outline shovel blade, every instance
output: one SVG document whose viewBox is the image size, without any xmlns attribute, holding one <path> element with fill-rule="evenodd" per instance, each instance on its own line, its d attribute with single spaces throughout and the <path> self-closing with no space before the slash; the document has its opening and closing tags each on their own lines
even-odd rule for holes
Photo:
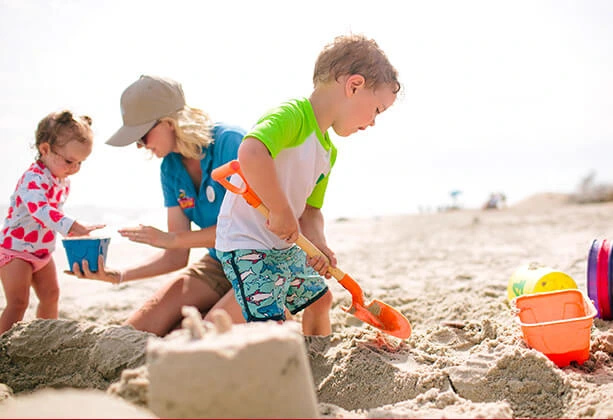
<svg viewBox="0 0 613 420">
<path fill-rule="evenodd" d="M 360 320 L 369 324 L 392 336 L 403 339 L 409 338 L 412 331 L 409 321 L 397 310 L 381 301 L 375 299 L 369 305 L 364 306 L 357 302 L 353 301 L 350 308 L 343 308 L 346 312 L 350 313 Z"/>
<path fill-rule="evenodd" d="M 342 286 L 351 293 L 352 299 L 352 305 L 348 308 L 341 308 L 346 312 L 350 313 L 360 320 L 369 324 L 377 328 L 390 335 L 403 339 L 408 338 L 411 334 L 412 330 L 409 321 L 398 310 L 379 300 L 375 299 L 370 304 L 365 305 L 363 292 L 360 286 L 352 277 L 345 273 L 341 279 L 336 278 Z"/>
</svg>

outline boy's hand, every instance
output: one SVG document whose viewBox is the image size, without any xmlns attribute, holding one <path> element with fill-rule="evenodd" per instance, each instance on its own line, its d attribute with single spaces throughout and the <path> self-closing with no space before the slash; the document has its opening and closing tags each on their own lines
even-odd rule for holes
<svg viewBox="0 0 613 420">
<path fill-rule="evenodd" d="M 298 221 L 291 210 L 291 209 L 288 205 L 283 211 L 277 212 L 270 211 L 266 226 L 270 231 L 286 242 L 293 243 L 298 239 L 299 233 L 299 226 Z"/>
<path fill-rule="evenodd" d="M 307 263 L 315 270 L 321 275 L 328 279 L 329 279 L 333 276 L 328 272 L 329 267 L 336 267 L 337 261 L 335 253 L 326 246 L 320 246 L 317 246 L 322 253 L 324 253 L 326 257 L 320 255 L 311 257 L 307 257 Z"/>
<path fill-rule="evenodd" d="M 90 232 L 95 230 L 104 228 L 106 225 L 102 224 L 94 225 L 84 225 L 78 222 L 79 221 L 74 221 L 68 233 L 68 236 L 88 236 Z"/>
<path fill-rule="evenodd" d="M 307 263 L 321 275 L 328 279 L 333 276 L 327 271 L 331 267 L 336 267 L 337 261 L 335 254 L 327 245 L 324 230 L 324 219 L 320 208 L 313 207 L 307 204 L 300 218 L 300 226 L 302 233 L 325 257 L 321 255 L 311 257 L 307 257 Z"/>
</svg>

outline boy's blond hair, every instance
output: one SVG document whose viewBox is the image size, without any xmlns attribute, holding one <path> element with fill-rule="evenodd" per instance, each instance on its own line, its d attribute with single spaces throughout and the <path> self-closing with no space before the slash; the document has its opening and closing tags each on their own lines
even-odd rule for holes
<svg viewBox="0 0 613 420">
<path fill-rule="evenodd" d="M 200 109 L 185 106 L 184 108 L 167 117 L 160 118 L 160 121 L 167 121 L 171 123 L 175 131 L 178 152 L 185 157 L 195 159 L 201 159 L 204 151 L 213 141 L 213 123 L 209 115 Z"/>
<path fill-rule="evenodd" d="M 342 76 L 358 74 L 365 78 L 366 88 L 376 88 L 382 85 L 391 85 L 394 93 L 397 93 L 400 89 L 397 70 L 391 65 L 387 57 L 375 41 L 362 35 L 351 34 L 336 37 L 333 42 L 325 46 L 319 55 L 315 64 L 313 79 L 314 87 L 337 80 Z"/>
</svg>

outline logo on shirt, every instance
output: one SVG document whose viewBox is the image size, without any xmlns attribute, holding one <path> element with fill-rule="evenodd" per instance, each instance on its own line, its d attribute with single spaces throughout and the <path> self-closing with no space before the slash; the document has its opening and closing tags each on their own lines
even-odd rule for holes
<svg viewBox="0 0 613 420">
<path fill-rule="evenodd" d="M 206 187 L 206 194 L 208 201 L 212 203 L 213 202 L 215 201 L 215 192 L 212 186 L 211 187 L 210 185 Z"/>
<path fill-rule="evenodd" d="M 194 208 L 195 206 L 195 201 L 193 197 L 187 197 L 185 191 L 181 188 L 180 191 L 179 196 L 177 200 L 181 208 L 184 209 Z"/>
</svg>

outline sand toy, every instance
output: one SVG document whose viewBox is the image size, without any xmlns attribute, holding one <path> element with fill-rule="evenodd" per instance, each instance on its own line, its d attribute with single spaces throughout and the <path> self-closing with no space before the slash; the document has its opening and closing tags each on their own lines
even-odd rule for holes
<svg viewBox="0 0 613 420">
<path fill-rule="evenodd" d="M 597 312 L 597 317 L 605 320 L 609 320 L 613 319 L 613 310 L 612 306 L 613 298 L 613 271 L 611 267 L 613 263 L 612 242 L 606 239 L 601 240 L 595 239 L 592 243 L 588 254 L 587 269 L 587 288 L 588 296 L 593 302 Z"/>
<path fill-rule="evenodd" d="M 509 279 L 507 291 L 509 301 L 518 296 L 535 293 L 567 289 L 577 289 L 577 284 L 568 274 L 537 263 L 530 263 L 532 264 L 523 265 L 518 268 Z"/>
<path fill-rule="evenodd" d="M 109 237 L 102 238 L 96 237 L 78 237 L 70 238 L 71 237 L 61 240 L 65 249 L 69 265 L 69 269 L 71 272 L 75 262 L 78 263 L 80 269 L 83 270 L 82 265 L 82 260 L 87 260 L 90 271 L 94 272 L 98 271 L 98 258 L 101 254 L 105 263 L 110 239 Z"/>
<path fill-rule="evenodd" d="M 578 289 L 566 289 L 519 296 L 511 302 L 511 306 L 516 315 L 522 331 L 526 344 L 530 347 L 543 353 L 559 367 L 567 366 L 572 361 L 582 364 L 589 358 L 591 329 L 596 311 L 591 301 Z"/>
</svg>

